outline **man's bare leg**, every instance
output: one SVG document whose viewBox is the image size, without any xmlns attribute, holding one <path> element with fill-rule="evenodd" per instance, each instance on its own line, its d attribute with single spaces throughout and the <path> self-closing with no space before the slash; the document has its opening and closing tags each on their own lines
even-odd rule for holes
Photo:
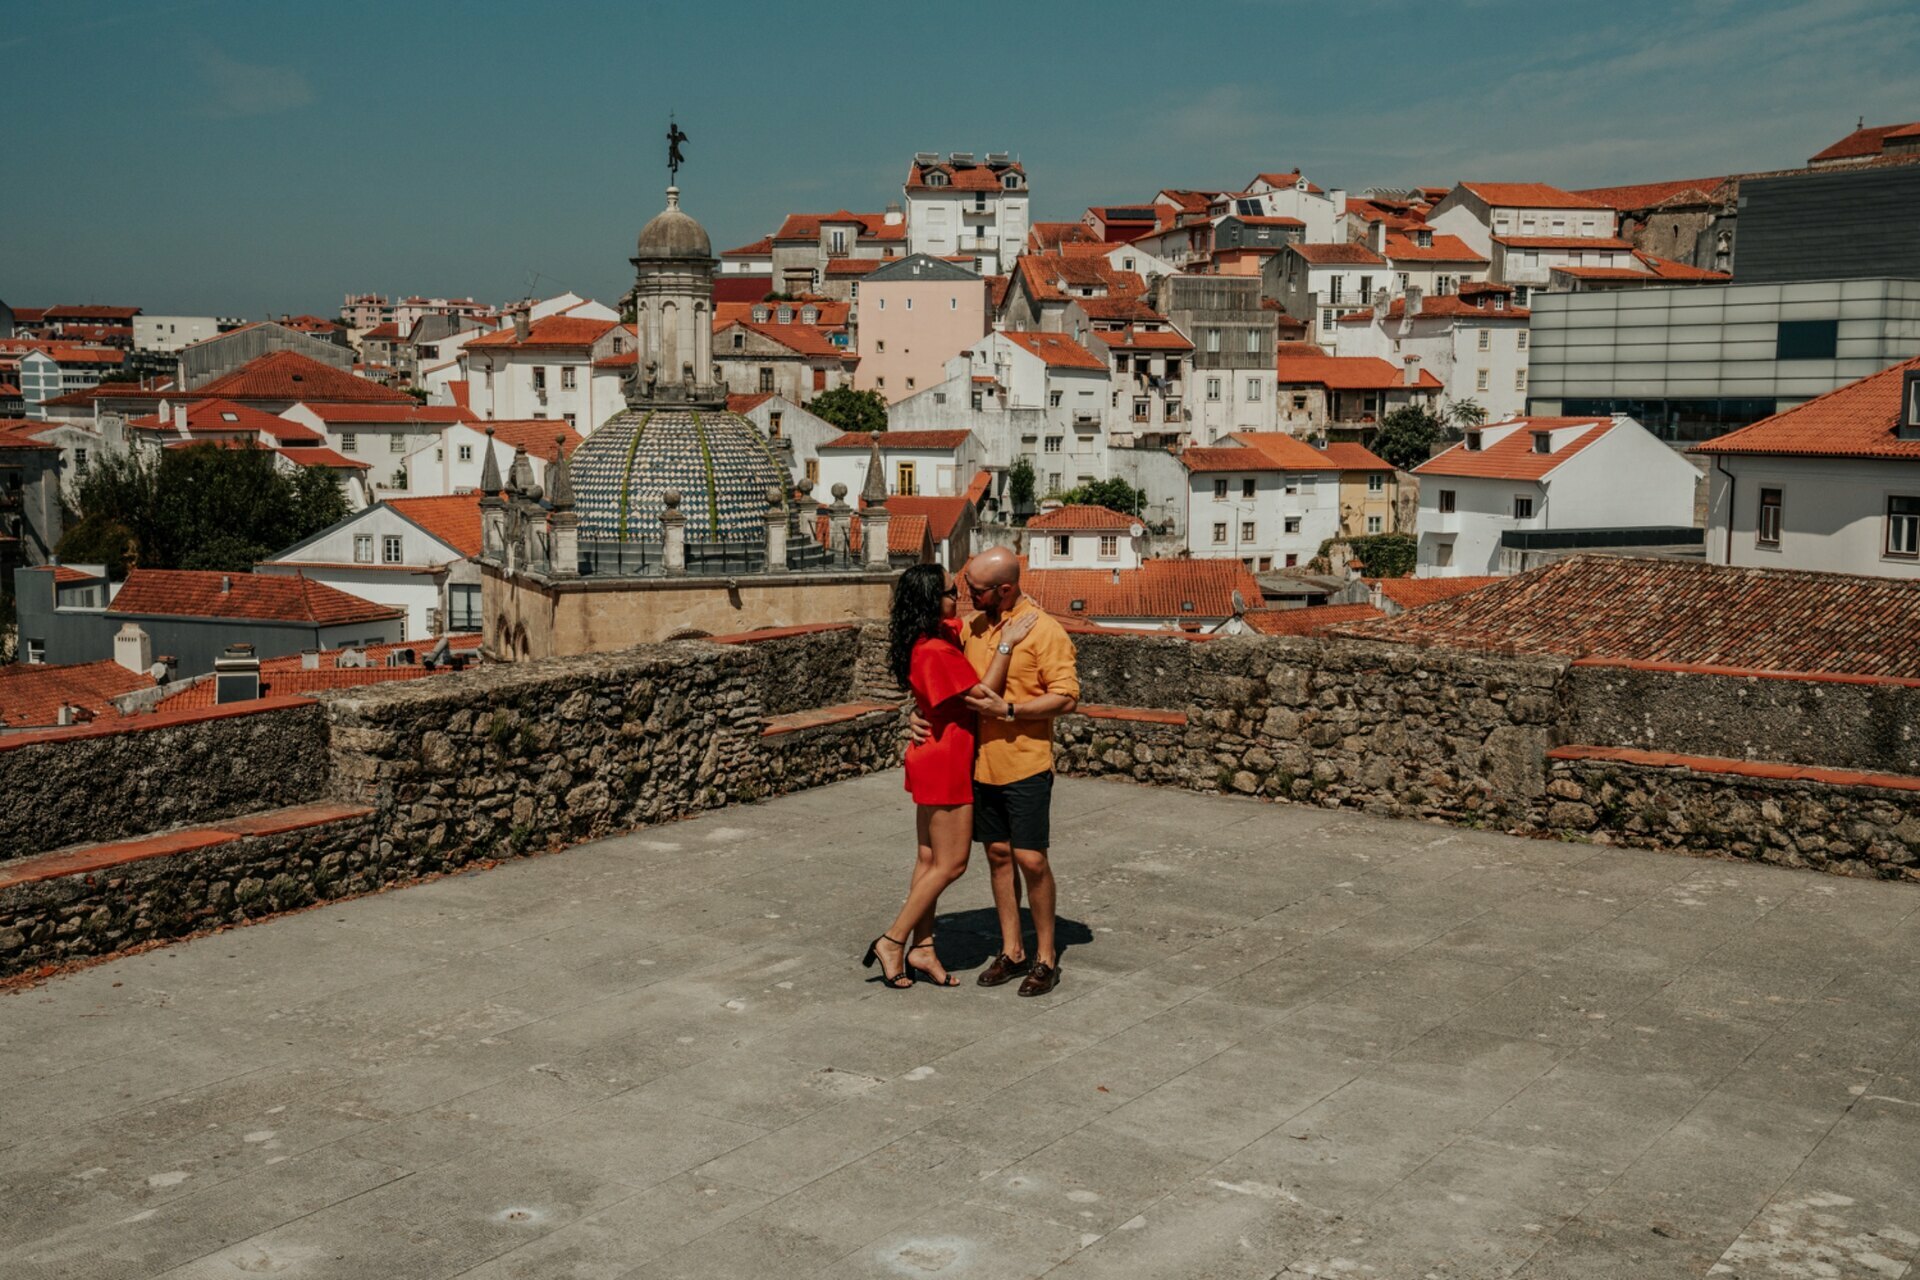
<svg viewBox="0 0 1920 1280">
<path fill-rule="evenodd" d="M 1055 934 L 1055 882 L 1046 850 L 1013 850 L 1013 857 L 1024 879 L 1036 933 L 1035 962 L 1050 966 L 1057 965 Z M 1016 932 L 1018 928 L 1017 900 L 1014 915 Z"/>
<path fill-rule="evenodd" d="M 1014 852 L 1008 842 L 994 842 L 986 846 L 993 895 L 1002 937 L 1002 952 L 1010 959 L 1017 961 L 1026 958 L 1019 911 L 1019 888 L 1016 880 Z"/>
</svg>

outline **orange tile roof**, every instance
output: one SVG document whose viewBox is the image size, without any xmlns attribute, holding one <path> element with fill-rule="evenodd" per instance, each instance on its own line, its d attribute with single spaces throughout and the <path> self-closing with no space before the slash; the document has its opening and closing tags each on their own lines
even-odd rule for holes
<svg viewBox="0 0 1920 1280">
<path fill-rule="evenodd" d="M 717 330 L 722 322 L 753 321 L 757 311 L 766 311 L 767 319 L 755 323 L 809 323 L 802 318 L 804 312 L 811 308 L 815 314 L 814 325 L 824 329 L 838 329 L 847 326 L 851 305 L 849 301 L 813 296 L 808 296 L 787 301 L 768 301 L 764 300 L 716 302 L 713 312 Z M 793 319 L 788 322 L 779 320 L 781 308 L 787 308 Z M 875 260 L 870 260 L 877 266 L 888 265 L 887 260 Z"/>
<path fill-rule="evenodd" d="M 895 515 L 892 510 L 893 498 L 888 503 L 888 554 L 921 554 L 931 538 L 928 516 L 919 513 Z M 863 549 L 861 517 L 855 513 L 849 519 L 848 549 L 856 554 Z M 823 546 L 829 543 L 831 536 L 830 518 L 823 507 L 816 515 L 814 534 Z"/>
<path fill-rule="evenodd" d="M 1713 177 L 1579 190 L 1571 194 L 1620 211 L 1637 211 L 1672 204 L 1693 204 L 1713 202 L 1721 198 L 1721 189 L 1730 180 L 1725 177 Z"/>
<path fill-rule="evenodd" d="M 1238 561 L 1221 559 L 1152 559 L 1131 570 L 1055 569 L 1023 569 L 1021 585 L 1048 613 L 1084 619 L 1135 618 L 1177 621 L 1227 617 L 1233 613 L 1232 594 L 1238 591 L 1245 606 L 1257 609 L 1263 599 L 1258 582 Z M 1083 602 L 1080 609 L 1072 608 L 1075 599 Z"/>
<path fill-rule="evenodd" d="M 1320 385 L 1333 390 L 1387 390 L 1406 386 L 1403 371 L 1381 357 L 1361 356 L 1340 357 L 1324 355 L 1313 356 L 1288 354 L 1276 358 L 1276 370 L 1281 385 L 1307 384 Z M 1409 389 L 1430 391 L 1443 389 L 1443 385 L 1430 370 L 1421 369 L 1418 382 Z"/>
<path fill-rule="evenodd" d="M 381 404 L 339 404 L 317 403 L 306 406 L 326 424 L 425 425 L 475 421 L 475 415 L 468 409 L 458 406 L 431 406 L 416 404 L 408 396 L 405 403 Z"/>
<path fill-rule="evenodd" d="M 316 656 L 319 666 L 311 671 L 304 668 L 302 654 L 285 655 L 261 661 L 262 697 L 309 693 L 455 673 L 451 667 L 442 666 L 430 671 L 419 662 L 398 666 L 385 665 L 388 655 L 402 648 L 413 650 L 422 658 L 438 644 L 438 638 L 362 647 L 370 665 L 357 668 L 337 666 L 342 649 L 321 650 Z M 187 684 L 163 701 L 160 708 L 166 711 L 189 710 L 214 706 L 216 682 L 208 678 Z M 457 634 L 450 637 L 450 650 L 455 653 L 478 654 L 481 638 L 478 634 Z"/>
<path fill-rule="evenodd" d="M 772 251 L 772 238 L 764 236 L 754 242 L 721 252 L 721 258 L 736 257 L 768 256 Z"/>
<path fill-rule="evenodd" d="M 1260 451 L 1281 468 L 1291 470 L 1333 470 L 1337 466 L 1329 455 L 1284 432 L 1249 432 L 1234 432 L 1229 437 L 1243 446 Z"/>
<path fill-rule="evenodd" d="M 1076 297 L 1072 301 L 1090 320 L 1106 322 L 1125 321 L 1132 323 L 1167 323 L 1166 317 L 1155 311 L 1142 297 L 1134 296 L 1122 297 L 1110 296 L 1106 297 Z"/>
<path fill-rule="evenodd" d="M 121 615 L 244 619 L 326 625 L 393 619 L 405 616 L 402 610 L 377 604 L 301 576 L 135 568 L 131 572 L 105 613 Z"/>
<path fill-rule="evenodd" d="M 97 717 L 110 717 L 118 714 L 109 699 L 153 686 L 154 682 L 149 674 L 131 672 L 110 659 L 88 663 L 59 665 L 15 663 L 0 666 L 0 724 L 13 729 L 57 725 L 61 706 L 75 705 Z"/>
<path fill-rule="evenodd" d="M 773 397 L 773 393 L 730 393 L 725 400 L 728 411 L 738 414 L 745 414 Z"/>
<path fill-rule="evenodd" d="M 1364 446 L 1356 443 L 1336 443 L 1328 443 L 1320 452 L 1335 466 L 1344 471 L 1364 472 L 1369 471 L 1382 471 L 1391 472 L 1395 470 L 1392 464 L 1374 454 Z"/>
<path fill-rule="evenodd" d="M 846 258 L 829 259 L 826 269 L 827 277 L 864 275 L 889 264 L 895 260 L 876 258 Z"/>
<path fill-rule="evenodd" d="M 1275 188 L 1291 188 L 1296 187 L 1301 176 L 1301 172 L 1297 169 L 1286 173 L 1261 173 L 1256 175 L 1255 181 L 1262 181 Z M 1309 181 L 1307 188 L 1308 193 L 1322 194 L 1322 189 Z"/>
<path fill-rule="evenodd" d="M 1353 243 L 1317 243 L 1313 244 L 1290 242 L 1285 248 L 1312 265 L 1387 265 L 1386 259 L 1363 244 Z"/>
<path fill-rule="evenodd" d="M 1038 357 L 1050 368 L 1073 368 L 1107 372 L 1107 364 L 1065 334 L 1035 331 L 1004 331 L 1004 336 L 1022 349 Z"/>
<path fill-rule="evenodd" d="M 1500 308 L 1478 305 L 1469 296 L 1451 295 L 1423 296 L 1417 318 L 1439 317 L 1494 320 L 1505 319 L 1527 320 L 1530 316 L 1530 309 L 1510 305 Z M 1375 314 L 1370 308 L 1341 315 L 1336 322 L 1342 324 L 1372 323 Z M 1404 318 L 1406 307 L 1405 296 L 1394 298 L 1384 314 L 1389 321 Z M 1503 294 L 1481 294 L 1476 296 L 1507 296 Z"/>
<path fill-rule="evenodd" d="M 72 583 L 101 581 L 100 575 L 89 572 L 67 565 L 46 565 L 29 568 L 27 572 L 43 572 L 50 573 L 56 583 Z"/>
<path fill-rule="evenodd" d="M 1381 611 L 1368 604 L 1333 604 L 1290 609 L 1253 611 L 1244 615 L 1243 621 L 1256 632 L 1266 635 L 1314 635 L 1335 624 L 1369 620 L 1385 616 Z"/>
<path fill-rule="evenodd" d="M 1040 221 L 1031 224 L 1028 235 L 1029 250 L 1044 252 L 1056 252 L 1068 244 L 1088 243 L 1104 245 L 1083 222 L 1056 222 Z"/>
<path fill-rule="evenodd" d="M 1899 439 L 1896 433 L 1906 373 L 1920 368 L 1917 356 L 1784 411 L 1694 447 L 1693 452 L 1704 454 L 1851 457 L 1911 461 L 1920 459 L 1920 439 Z"/>
<path fill-rule="evenodd" d="M 905 185 L 910 188 L 925 188 L 925 175 L 936 171 L 947 174 L 947 185 L 931 189 L 972 191 L 981 190 L 1002 191 L 1002 177 L 1008 173 L 1024 175 L 1024 169 L 1020 163 L 988 165 L 982 163 L 964 167 L 957 167 L 949 163 L 936 163 L 923 166 L 916 161 L 910 165 L 909 174 Z M 1018 193 L 1026 194 L 1027 189 L 1022 185 Z"/>
<path fill-rule="evenodd" d="M 961 517 L 973 506 L 967 497 L 919 496 L 897 495 L 887 499 L 887 507 L 891 517 L 916 516 L 925 519 L 928 532 L 935 541 L 948 540 Z"/>
<path fill-rule="evenodd" d="M 959 448 L 969 440 L 971 433 L 968 429 L 944 430 L 887 431 L 882 433 L 847 432 L 817 447 L 821 449 L 849 450 L 854 449 L 868 450 L 877 437 L 882 449 L 924 449 L 939 450 Z"/>
<path fill-rule="evenodd" d="M 470 380 L 447 380 L 446 388 L 456 407 L 465 410 L 470 408 Z"/>
<path fill-rule="evenodd" d="M 1455 235 L 1435 234 L 1429 246 L 1420 246 L 1413 235 L 1388 233 L 1385 242 L 1385 256 L 1391 260 L 1486 263 L 1488 260 Z"/>
<path fill-rule="evenodd" d="M 44 309 L 42 319 L 50 321 L 129 321 L 142 312 L 142 308 L 96 305 L 58 305 Z"/>
<path fill-rule="evenodd" d="M 396 342 L 403 338 L 396 321 L 386 321 L 362 333 L 362 340 Z"/>
<path fill-rule="evenodd" d="M 736 319 L 730 322 L 716 317 L 713 329 L 716 335 L 735 325 L 753 332 L 798 354 L 811 357 L 829 356 L 837 358 L 847 354 L 846 349 L 834 343 L 825 328 L 799 323 L 757 323 L 749 319 Z"/>
<path fill-rule="evenodd" d="M 1487 425 L 1483 430 L 1488 435 L 1498 428 L 1506 432 L 1477 451 L 1469 451 L 1462 440 L 1414 469 L 1415 475 L 1516 480 L 1539 480 L 1611 431 L 1616 423 L 1610 418 L 1574 417 L 1534 417 Z M 1580 435 L 1554 443 L 1553 453 L 1543 454 L 1534 451 L 1532 437 L 1535 430 L 1559 431 L 1576 427 L 1586 428 Z"/>
<path fill-rule="evenodd" d="M 1029 530 L 1057 531 L 1062 530 L 1128 530 L 1139 522 L 1138 518 L 1103 506 L 1091 504 L 1067 504 L 1031 517 L 1026 526 Z"/>
<path fill-rule="evenodd" d="M 1178 455 L 1180 461 L 1190 473 L 1213 472 L 1257 472 L 1280 471 L 1292 469 L 1278 462 L 1264 449 L 1242 446 L 1238 447 L 1189 447 Z"/>
<path fill-rule="evenodd" d="M 1872 157 L 1881 155 L 1885 138 L 1894 134 L 1902 134 L 1920 122 L 1908 124 L 1864 127 L 1858 129 L 1809 158 L 1811 162 Z"/>
<path fill-rule="evenodd" d="M 906 230 L 904 218 L 898 223 L 887 225 L 885 213 L 854 213 L 841 210 L 826 214 L 789 214 L 770 239 L 774 241 L 818 241 L 822 224 L 841 223 L 857 223 L 861 228 L 860 237 L 879 240 L 897 240 L 905 238 Z"/>
<path fill-rule="evenodd" d="M 322 446 L 282 446 L 276 451 L 293 463 L 303 466 L 320 466 L 337 469 L 372 470 L 371 464 L 347 457 L 328 447 Z"/>
<path fill-rule="evenodd" d="M 192 390 L 196 397 L 215 399 L 290 401 L 314 403 L 376 403 L 414 405 L 414 400 L 404 392 L 373 382 L 291 351 L 276 351 L 262 355 L 236 370 Z"/>
<path fill-rule="evenodd" d="M 1356 638 L 1567 656 L 1698 664 L 1752 670 L 1920 678 L 1920 649 L 1911 642 L 1920 631 L 1920 582 L 1848 574 L 1730 567 L 1676 559 L 1578 555 L 1382 621 L 1341 626 L 1336 633 Z"/>
<path fill-rule="evenodd" d="M 1709 270 L 1637 250 L 1632 255 L 1652 274 L 1662 279 L 1675 280 L 1695 280 L 1703 282 L 1722 282 L 1732 280 L 1730 273 Z"/>
<path fill-rule="evenodd" d="M 1382 595 L 1406 611 L 1460 595 L 1503 580 L 1501 576 L 1461 576 L 1457 577 L 1413 577 L 1368 579 L 1369 585 L 1378 587 Z"/>
<path fill-rule="evenodd" d="M 500 459 L 503 472 L 514 448 L 525 447 L 530 456 L 551 460 L 557 443 L 565 456 L 570 456 L 584 437 L 566 426 L 563 420 L 545 419 L 522 419 L 518 420 L 492 420 L 466 424 L 478 430 L 493 428 L 495 441 L 509 451 L 508 456 Z"/>
<path fill-rule="evenodd" d="M 1027 291 L 1038 301 L 1055 301 L 1082 297 L 1073 291 L 1084 288 L 1104 290 L 1108 296 L 1139 296 L 1145 294 L 1145 283 L 1137 273 L 1118 270 L 1103 257 L 1070 257 L 1042 254 L 1025 254 L 1016 261 L 1015 270 Z"/>
<path fill-rule="evenodd" d="M 1150 331 L 1130 325 L 1118 330 L 1095 331 L 1089 336 L 1112 350 L 1187 351 L 1193 350 L 1193 343 L 1176 331 L 1169 329 Z"/>
<path fill-rule="evenodd" d="M 266 433 L 284 444 L 302 446 L 322 444 L 323 438 L 304 425 L 230 400 L 208 399 L 193 401 L 186 406 L 186 422 L 189 433 Z M 163 418 L 158 413 L 129 419 L 126 425 L 137 430 L 175 431 L 175 424 L 171 413 Z"/>
<path fill-rule="evenodd" d="M 1505 183 L 1461 182 L 1461 186 L 1492 207 L 1532 208 L 1600 209 L 1609 207 L 1590 196 L 1573 193 L 1543 183 Z"/>
<path fill-rule="evenodd" d="M 467 349 L 499 349 L 578 348 L 589 347 L 616 326 L 617 322 L 562 315 L 551 315 L 532 321 L 526 341 L 520 340 L 514 326 L 510 324 L 495 332 L 468 340 Z"/>
<path fill-rule="evenodd" d="M 992 477 L 990 472 L 982 470 L 977 472 L 969 484 L 964 496 L 968 502 L 977 506 L 987 494 L 991 487 Z"/>
<path fill-rule="evenodd" d="M 467 558 L 477 557 L 482 550 L 479 494 L 385 499 L 385 505 Z"/>
</svg>

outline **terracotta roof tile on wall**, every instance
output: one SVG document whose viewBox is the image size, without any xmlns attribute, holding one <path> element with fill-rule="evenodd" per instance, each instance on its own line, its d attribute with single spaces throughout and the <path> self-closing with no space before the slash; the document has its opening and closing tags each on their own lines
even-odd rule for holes
<svg viewBox="0 0 1920 1280">
<path fill-rule="evenodd" d="M 1302 608 L 1254 611 L 1244 615 L 1243 621 L 1256 632 L 1267 635 L 1316 635 L 1334 625 L 1376 619 L 1384 616 L 1381 611 L 1368 604 L 1332 604 Z"/>
<path fill-rule="evenodd" d="M 1279 384 L 1314 384 L 1337 390 L 1385 390 L 1405 385 L 1403 371 L 1383 358 L 1368 356 L 1305 356 L 1283 355 L 1275 359 Z M 1428 370 L 1422 369 L 1413 390 L 1440 390 L 1444 385 Z"/>
<path fill-rule="evenodd" d="M 1592 209 L 1609 207 L 1589 195 L 1573 193 L 1543 183 L 1506 183 L 1462 182 L 1462 186 L 1492 207 Z"/>
<path fill-rule="evenodd" d="M 891 517 L 913 516 L 925 519 L 930 536 L 937 542 L 951 537 L 956 524 L 972 505 L 967 497 L 920 496 L 896 495 L 887 499 L 887 508 Z"/>
<path fill-rule="evenodd" d="M 1684 204 L 1707 203 L 1720 198 L 1720 190 L 1728 180 L 1725 176 L 1579 190 L 1570 194 L 1622 211 L 1642 210 L 1668 204 Z"/>
<path fill-rule="evenodd" d="M 1003 336 L 1017 346 L 1038 357 L 1050 368 L 1073 368 L 1105 372 L 1108 368 L 1105 362 L 1065 334 L 1036 331 L 1004 331 Z"/>
<path fill-rule="evenodd" d="M 1885 137 L 1914 128 L 1916 124 L 1862 127 L 1812 156 L 1809 162 L 1875 157 L 1882 153 Z"/>
<path fill-rule="evenodd" d="M 1269 459 L 1281 467 L 1291 470 L 1316 471 L 1340 469 L 1329 453 L 1315 448 L 1289 434 L 1282 432 L 1248 432 L 1233 432 L 1230 438 L 1242 445 L 1265 453 Z M 1361 446 L 1355 445 L 1362 453 L 1366 452 Z"/>
<path fill-rule="evenodd" d="M 1294 242 L 1287 245 L 1286 250 L 1296 254 L 1309 263 L 1315 265 L 1368 265 L 1385 266 L 1388 260 L 1365 245 L 1356 243 L 1320 243 L 1310 244 Z"/>
<path fill-rule="evenodd" d="M 509 325 L 496 332 L 469 340 L 466 345 L 468 349 L 521 348 L 569 348 L 588 347 L 615 327 L 617 322 L 562 315 L 552 315 L 533 321 L 526 340 L 519 339 L 515 328 Z"/>
<path fill-rule="evenodd" d="M 1469 450 L 1463 440 L 1413 469 L 1418 476 L 1538 480 L 1607 434 L 1615 425 L 1611 418 L 1537 417 L 1490 425 L 1511 429 L 1479 450 Z M 1532 436 L 1537 429 L 1559 434 L 1576 427 L 1586 428 L 1579 435 L 1554 440 L 1552 453 L 1535 453 Z"/>
<path fill-rule="evenodd" d="M 1397 578 L 1369 579 L 1369 584 L 1379 588 L 1383 596 L 1404 609 L 1412 609 L 1469 592 L 1505 580 L 1499 576 L 1459 576 L 1461 577 Z"/>
<path fill-rule="evenodd" d="M 386 499 L 386 505 L 436 538 L 469 558 L 479 556 L 481 549 L 481 526 L 477 494 Z"/>
<path fill-rule="evenodd" d="M 1394 466 L 1373 453 L 1364 446 L 1356 443 L 1330 442 L 1320 450 L 1330 464 L 1344 471 L 1374 471 L 1391 472 L 1395 470 Z"/>
<path fill-rule="evenodd" d="M 61 705 L 76 705 L 98 717 L 117 715 L 110 698 L 154 686 L 150 674 L 130 672 L 111 659 L 89 663 L 62 665 L 16 663 L 0 666 L 0 724 L 10 728 L 56 726 Z"/>
<path fill-rule="evenodd" d="M 406 393 L 353 375 L 295 352 L 278 350 L 261 356 L 232 372 L 192 390 L 196 398 L 214 399 L 303 401 L 311 403 L 363 403 L 414 404 L 413 398 Z"/>
<path fill-rule="evenodd" d="M 1686 560 L 1579 555 L 1378 622 L 1343 626 L 1335 634 L 1356 638 L 1562 656 L 1629 659 L 1774 671 L 1920 678 L 1920 582 L 1830 573 L 1727 567 Z"/>
<path fill-rule="evenodd" d="M 1920 460 L 1920 439 L 1899 439 L 1897 432 L 1906 373 L 1920 369 L 1920 356 L 1844 386 L 1788 410 L 1696 446 L 1692 452 L 1708 454 L 1786 455 Z"/>
<path fill-rule="evenodd" d="M 318 625 L 329 625 L 392 619 L 403 616 L 403 610 L 382 606 L 305 577 L 204 571 L 133 569 L 105 613 L 109 615 L 234 618 Z"/>
<path fill-rule="evenodd" d="M 882 449 L 921 449 L 940 450 L 958 448 L 970 439 L 971 431 L 964 429 L 940 430 L 889 431 L 883 433 L 847 432 L 817 447 L 824 449 L 869 449 L 877 437 Z"/>
</svg>

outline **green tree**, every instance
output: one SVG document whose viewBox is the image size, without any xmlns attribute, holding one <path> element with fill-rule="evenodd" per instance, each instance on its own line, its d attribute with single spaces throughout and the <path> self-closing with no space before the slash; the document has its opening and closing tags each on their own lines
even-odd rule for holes
<svg viewBox="0 0 1920 1280">
<path fill-rule="evenodd" d="M 1488 416 L 1488 411 L 1475 400 L 1469 398 L 1451 402 L 1444 411 L 1445 422 L 1456 431 L 1462 432 L 1477 429 L 1484 424 Z"/>
<path fill-rule="evenodd" d="M 1373 453 L 1402 470 L 1410 470 L 1428 459 L 1434 444 L 1444 438 L 1445 429 L 1440 419 L 1424 407 L 1410 405 L 1393 410 L 1382 418 L 1374 436 L 1371 446 Z"/>
<path fill-rule="evenodd" d="M 845 431 L 882 432 L 887 431 L 887 406 L 885 398 L 876 391 L 858 391 L 845 386 L 820 393 L 805 406 L 810 412 Z"/>
<path fill-rule="evenodd" d="M 208 445 L 166 450 L 154 461 L 132 454 L 99 459 L 71 495 L 82 517 L 60 542 L 59 554 L 72 560 L 108 563 L 110 574 L 123 576 L 129 566 L 248 572 L 257 561 L 345 517 L 349 508 L 338 483 L 322 468 L 301 468 L 290 474 L 280 470 L 271 451 L 255 448 L 231 449 Z"/>
<path fill-rule="evenodd" d="M 1101 506 L 1127 514 L 1139 516 L 1143 511 L 1146 500 L 1146 490 L 1135 487 L 1122 478 L 1115 478 L 1089 482 L 1060 495 L 1066 503 Z"/>
<path fill-rule="evenodd" d="M 1009 495 L 1016 512 L 1029 511 L 1033 508 L 1036 485 L 1035 471 L 1030 461 L 1023 456 L 1015 462 L 1008 472 Z"/>
<path fill-rule="evenodd" d="M 1324 572 L 1345 573 L 1344 566 L 1331 566 L 1329 552 L 1335 541 L 1344 541 L 1353 558 L 1361 562 L 1363 575 L 1372 578 L 1409 576 L 1413 571 L 1417 560 L 1417 539 L 1412 535 L 1401 533 L 1357 536 L 1345 539 L 1329 539 L 1321 544 L 1314 563 Z"/>
</svg>

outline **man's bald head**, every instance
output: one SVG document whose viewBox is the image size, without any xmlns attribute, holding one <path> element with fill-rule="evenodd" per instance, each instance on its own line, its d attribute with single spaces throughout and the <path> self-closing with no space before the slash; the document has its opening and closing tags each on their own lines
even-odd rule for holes
<svg viewBox="0 0 1920 1280">
<path fill-rule="evenodd" d="M 979 553 L 969 562 L 966 571 L 970 583 L 983 587 L 1009 585 L 1018 585 L 1020 572 L 1019 559 L 1010 548 L 1002 547 L 993 547 Z"/>
</svg>

